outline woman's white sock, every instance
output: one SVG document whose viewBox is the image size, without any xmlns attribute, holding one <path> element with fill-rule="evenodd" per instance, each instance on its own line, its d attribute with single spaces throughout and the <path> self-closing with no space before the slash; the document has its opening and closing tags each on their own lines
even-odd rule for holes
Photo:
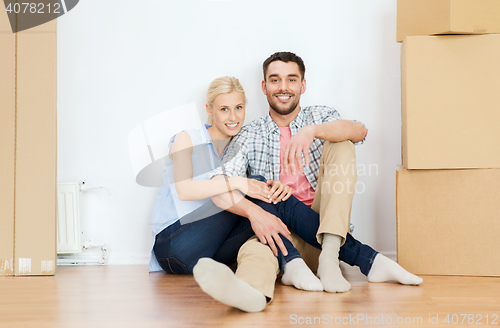
<svg viewBox="0 0 500 328">
<path fill-rule="evenodd" d="M 404 269 L 396 262 L 379 253 L 375 258 L 370 271 L 368 275 L 368 282 L 379 282 L 396 281 L 402 284 L 409 285 L 418 285 L 422 283 L 423 279 L 417 276 L 412 274 Z"/>
<path fill-rule="evenodd" d="M 296 258 L 284 265 L 284 272 L 281 280 L 284 285 L 294 286 L 298 289 L 309 291 L 323 291 L 323 286 L 321 282 L 314 274 L 307 265 L 302 258 Z"/>
<path fill-rule="evenodd" d="M 341 292 L 346 292 L 351 289 L 351 285 L 342 275 L 339 265 L 339 253 L 342 237 L 336 235 L 323 233 L 323 239 L 322 250 L 319 257 L 318 275 L 323 285 L 325 291 L 338 293 Z"/>
<path fill-rule="evenodd" d="M 196 281 L 204 292 L 211 296 L 222 303 L 239 309 L 246 312 L 260 312 L 265 308 L 267 303 L 266 298 L 263 293 L 259 291 L 246 282 L 237 277 L 229 267 L 210 258 L 200 258 L 193 269 L 193 274 Z"/>
</svg>

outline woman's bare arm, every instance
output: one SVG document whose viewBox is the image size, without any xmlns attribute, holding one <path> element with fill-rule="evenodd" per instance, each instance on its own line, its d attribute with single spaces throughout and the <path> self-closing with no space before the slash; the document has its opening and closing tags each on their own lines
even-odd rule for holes
<svg viewBox="0 0 500 328">
<path fill-rule="evenodd" d="M 182 132 L 177 135 L 171 148 L 169 156 L 173 159 L 174 182 L 180 200 L 188 201 L 205 199 L 234 190 L 239 190 L 251 197 L 267 201 L 269 189 L 265 183 L 254 180 L 252 181 L 242 177 L 234 177 L 223 179 L 201 180 L 193 180 L 193 165 L 191 155 L 192 155 L 193 147 L 191 139 L 187 132 Z"/>
</svg>

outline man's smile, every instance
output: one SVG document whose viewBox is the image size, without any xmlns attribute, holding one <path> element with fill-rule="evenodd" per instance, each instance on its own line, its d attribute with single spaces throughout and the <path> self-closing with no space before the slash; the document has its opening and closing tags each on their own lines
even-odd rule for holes
<svg viewBox="0 0 500 328">
<path fill-rule="evenodd" d="M 278 98 L 280 102 L 287 102 L 291 99 L 292 95 L 277 95 L 277 99 Z"/>
</svg>

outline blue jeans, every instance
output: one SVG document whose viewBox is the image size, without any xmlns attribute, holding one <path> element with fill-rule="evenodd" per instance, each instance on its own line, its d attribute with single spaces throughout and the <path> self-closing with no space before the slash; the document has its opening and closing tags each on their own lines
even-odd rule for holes
<svg viewBox="0 0 500 328">
<path fill-rule="evenodd" d="M 185 217 L 166 228 L 156 236 L 155 244 L 153 249 L 160 265 L 165 272 L 177 274 L 191 274 L 194 266 L 201 257 L 208 257 L 230 266 L 236 263 L 237 256 L 239 249 L 254 233 L 248 219 L 226 211 L 222 211 L 211 201 L 188 215 L 193 218 Z M 289 255 L 284 256 L 278 247 L 278 259 L 281 270 L 288 261 L 301 256 L 289 240 L 280 235 Z M 192 222 L 183 225 L 181 221 Z M 262 205 L 266 203 L 259 201 Z"/>
<path fill-rule="evenodd" d="M 209 257 L 219 262 L 229 265 L 235 264 L 239 248 L 254 234 L 248 219 L 226 211 L 222 211 L 211 201 L 189 214 L 192 218 L 185 217 L 166 228 L 156 236 L 155 244 L 153 249 L 160 265 L 166 272 L 180 274 L 191 274 L 194 266 L 201 257 Z M 288 200 L 275 205 L 253 199 L 249 199 L 270 213 L 278 217 L 294 232 L 306 242 L 317 248 L 322 248 L 315 238 L 319 225 L 319 215 L 292 195 Z M 339 258 L 348 264 L 358 266 L 362 272 L 367 276 L 377 252 L 370 247 L 361 243 L 348 234 L 345 243 L 340 249 Z M 281 237 L 288 252 L 286 258 L 278 248 L 278 261 L 282 271 L 286 262 L 301 256 L 288 239 Z M 261 181 L 265 181 L 265 177 L 257 176 L 250 176 Z M 180 221 L 191 222 L 182 226 Z"/>
</svg>

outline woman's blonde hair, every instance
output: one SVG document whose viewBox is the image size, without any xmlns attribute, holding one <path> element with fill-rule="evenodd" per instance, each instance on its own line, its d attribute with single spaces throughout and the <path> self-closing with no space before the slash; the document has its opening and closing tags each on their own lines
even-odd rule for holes
<svg viewBox="0 0 500 328">
<path fill-rule="evenodd" d="M 234 77 L 224 76 L 226 77 L 221 77 L 213 80 L 209 86 L 207 93 L 207 102 L 210 107 L 212 107 L 215 100 L 220 94 L 225 94 L 233 92 L 238 92 L 242 94 L 244 98 L 246 103 L 247 101 L 244 90 L 240 83 L 238 79 Z M 213 124 L 213 119 L 211 115 L 208 116 L 207 124 Z"/>
</svg>

